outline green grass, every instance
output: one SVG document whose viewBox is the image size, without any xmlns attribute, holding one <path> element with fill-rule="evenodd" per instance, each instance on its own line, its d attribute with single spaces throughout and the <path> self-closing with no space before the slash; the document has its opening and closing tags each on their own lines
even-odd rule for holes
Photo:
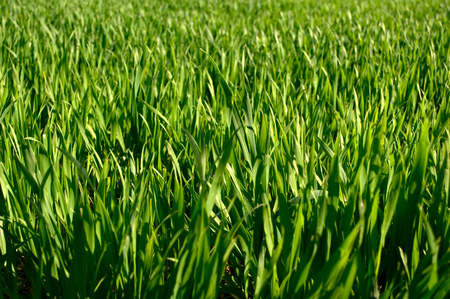
<svg viewBox="0 0 450 299">
<path fill-rule="evenodd" d="M 450 4 L 447 0 L 343 1 L 170 1 L 4 0 L 0 5 L 0 226 L 0 298 L 170 298 L 447 298 L 450 293 L 450 21 Z"/>
</svg>

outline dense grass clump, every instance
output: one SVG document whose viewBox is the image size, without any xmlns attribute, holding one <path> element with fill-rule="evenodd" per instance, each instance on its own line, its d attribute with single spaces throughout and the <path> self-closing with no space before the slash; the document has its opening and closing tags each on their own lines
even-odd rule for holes
<svg viewBox="0 0 450 299">
<path fill-rule="evenodd" d="M 0 5 L 0 298 L 134 298 L 446 298 L 450 293 L 450 72 L 450 4 L 447 0 L 343 1 L 227 1 L 26 0 L 4 0 Z"/>
</svg>

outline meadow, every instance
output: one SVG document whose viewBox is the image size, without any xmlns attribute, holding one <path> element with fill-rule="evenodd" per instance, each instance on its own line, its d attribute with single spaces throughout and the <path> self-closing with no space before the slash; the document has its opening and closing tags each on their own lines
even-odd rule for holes
<svg viewBox="0 0 450 299">
<path fill-rule="evenodd" d="M 0 298 L 419 298 L 450 298 L 450 3 L 446 0 L 304 1 L 173 0 L 159 1 L 117 0 L 5 0 L 0 2 Z"/>
</svg>

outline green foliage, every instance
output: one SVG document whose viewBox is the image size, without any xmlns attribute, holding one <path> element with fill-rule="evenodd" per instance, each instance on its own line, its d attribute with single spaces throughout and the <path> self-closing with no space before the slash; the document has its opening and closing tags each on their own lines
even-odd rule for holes
<svg viewBox="0 0 450 299">
<path fill-rule="evenodd" d="M 1 268 L 0 297 L 13 298 L 308 298 L 446 298 L 450 293 L 450 86 L 450 3 L 441 0 L 349 1 L 168 1 L 8 0 L 0 5 L 0 261 Z"/>
</svg>

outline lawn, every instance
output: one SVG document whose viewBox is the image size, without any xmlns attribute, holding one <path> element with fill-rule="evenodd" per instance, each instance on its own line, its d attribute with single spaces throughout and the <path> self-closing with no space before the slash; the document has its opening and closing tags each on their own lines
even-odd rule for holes
<svg viewBox="0 0 450 299">
<path fill-rule="evenodd" d="M 450 298 L 450 4 L 448 0 L 303 1 L 173 0 L 159 1 L 123 0 L 3 0 L 0 7 L 0 298 L 429 298 Z"/>
</svg>

